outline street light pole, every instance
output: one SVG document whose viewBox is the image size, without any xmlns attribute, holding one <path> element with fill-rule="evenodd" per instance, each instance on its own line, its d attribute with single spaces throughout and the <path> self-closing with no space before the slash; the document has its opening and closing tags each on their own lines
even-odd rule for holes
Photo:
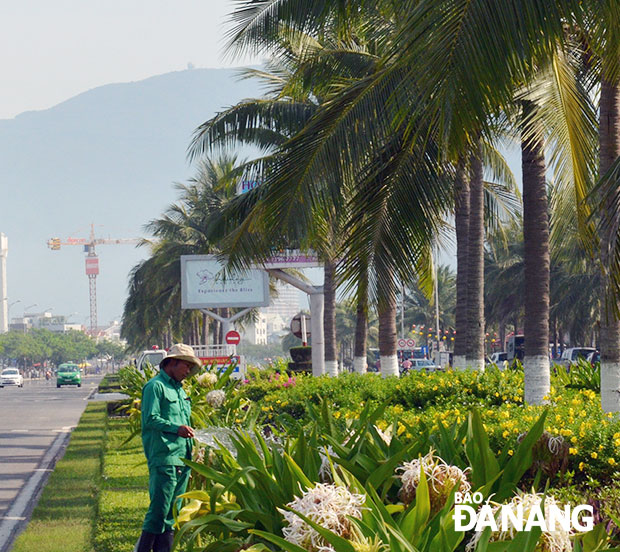
<svg viewBox="0 0 620 552">
<path fill-rule="evenodd" d="M 25 316 L 28 310 L 31 308 L 38 306 L 39 305 L 35 303 L 24 308 L 23 315 L 23 333 L 26 333 L 26 320 Z"/>
<path fill-rule="evenodd" d="M 12 306 L 22 301 L 18 299 L 8 304 L 8 321 L 10 325 L 10 310 Z"/>
</svg>

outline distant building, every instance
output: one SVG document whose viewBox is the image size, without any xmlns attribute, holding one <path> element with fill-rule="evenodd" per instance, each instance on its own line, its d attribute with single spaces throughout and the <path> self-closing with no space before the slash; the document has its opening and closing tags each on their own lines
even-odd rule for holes
<svg viewBox="0 0 620 552">
<path fill-rule="evenodd" d="M 261 309 L 274 331 L 280 331 L 274 328 L 281 319 L 284 326 L 288 328 L 291 320 L 300 311 L 299 298 L 299 291 L 291 285 L 278 282 L 277 285 L 278 297 L 271 300 L 271 305 Z"/>
<path fill-rule="evenodd" d="M 255 345 L 260 345 L 267 344 L 267 323 L 265 315 L 259 312 L 255 321 L 246 324 L 244 328 L 239 330 L 241 335 L 242 342 L 249 343 Z"/>
<path fill-rule="evenodd" d="M 62 315 L 53 315 L 48 311 L 40 313 L 26 313 L 21 317 L 12 318 L 9 328 L 12 331 L 26 332 L 32 329 L 44 329 L 56 333 L 65 333 L 72 330 L 83 332 L 84 328 L 81 324 L 69 323 L 66 316 Z"/>
<path fill-rule="evenodd" d="M 107 326 L 99 326 L 97 329 L 97 333 L 96 337 L 98 341 L 102 339 L 115 342 L 121 342 L 120 331 L 121 333 L 121 322 L 114 320 Z"/>
<path fill-rule="evenodd" d="M 286 333 L 288 330 L 291 321 L 286 321 L 283 317 L 277 314 L 270 315 L 265 315 L 266 319 L 267 327 L 267 335 L 278 334 L 284 331 Z"/>
</svg>

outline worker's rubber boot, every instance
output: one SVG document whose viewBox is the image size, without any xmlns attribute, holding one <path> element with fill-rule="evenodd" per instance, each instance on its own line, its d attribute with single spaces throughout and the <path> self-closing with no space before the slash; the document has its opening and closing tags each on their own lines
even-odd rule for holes
<svg viewBox="0 0 620 552">
<path fill-rule="evenodd" d="M 143 531 L 138 542 L 134 548 L 134 552 L 152 552 L 154 544 L 158 535 L 156 534 Z"/>
<path fill-rule="evenodd" d="M 171 552 L 174 539 L 174 531 L 170 530 L 156 536 L 153 548 L 153 552 Z"/>
</svg>

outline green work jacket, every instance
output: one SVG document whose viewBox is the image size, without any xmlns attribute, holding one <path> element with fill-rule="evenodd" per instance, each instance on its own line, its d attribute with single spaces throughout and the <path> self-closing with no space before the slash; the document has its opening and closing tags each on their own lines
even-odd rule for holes
<svg viewBox="0 0 620 552">
<path fill-rule="evenodd" d="M 141 415 L 142 429 L 142 442 L 149 467 L 169 465 L 183 466 L 182 458 L 191 459 L 192 439 L 184 438 L 177 435 L 178 428 L 182 425 L 190 425 L 191 405 L 181 383 L 177 382 L 161 369 L 158 374 L 145 384 L 142 391 Z"/>
</svg>

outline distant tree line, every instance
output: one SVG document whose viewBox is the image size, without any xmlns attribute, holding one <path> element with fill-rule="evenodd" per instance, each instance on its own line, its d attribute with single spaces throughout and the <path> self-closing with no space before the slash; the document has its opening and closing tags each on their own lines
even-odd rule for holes
<svg viewBox="0 0 620 552">
<path fill-rule="evenodd" d="M 79 362 L 92 357 L 108 355 L 121 359 L 124 355 L 124 347 L 109 341 L 102 341 L 98 343 L 92 338 L 81 332 L 72 330 L 66 333 L 55 333 L 45 329 L 35 329 L 25 333 L 13 331 L 0 335 L 0 358 L 4 364 L 14 363 L 22 369 L 39 363 L 50 362 L 54 365 L 69 361 Z"/>
</svg>

